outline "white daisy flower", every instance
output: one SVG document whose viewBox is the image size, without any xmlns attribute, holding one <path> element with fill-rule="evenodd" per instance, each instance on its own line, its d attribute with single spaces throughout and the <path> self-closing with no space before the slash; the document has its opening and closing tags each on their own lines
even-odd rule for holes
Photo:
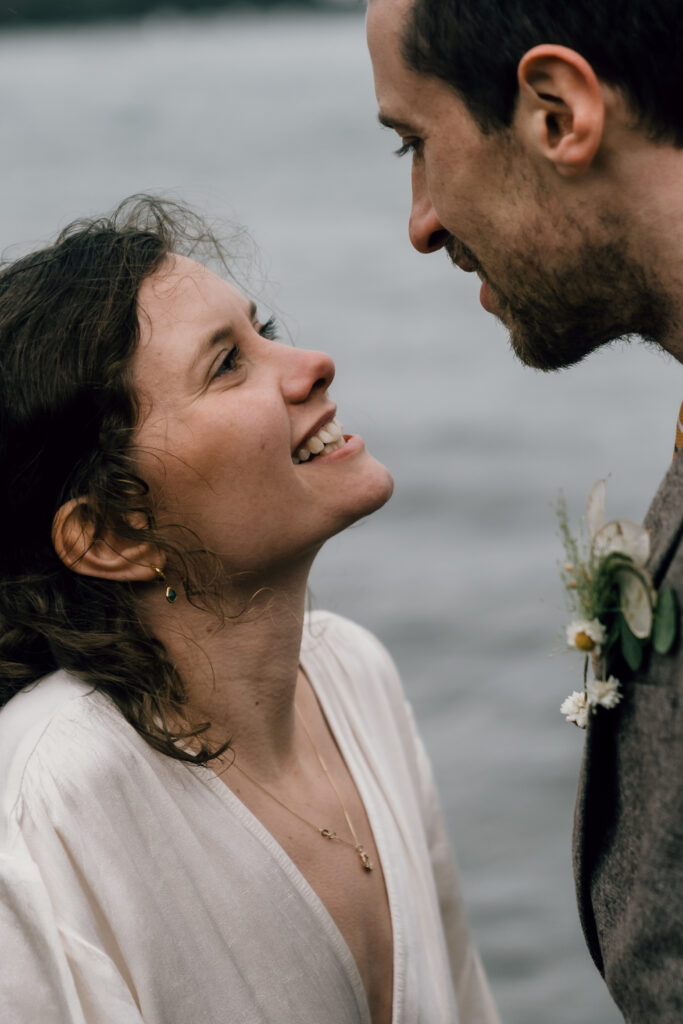
<svg viewBox="0 0 683 1024">
<path fill-rule="evenodd" d="M 580 728 L 585 729 L 587 724 L 588 716 L 588 705 L 586 695 L 583 691 L 574 691 L 570 696 L 565 699 L 560 708 L 561 713 L 566 717 L 568 721 L 573 723 Z"/>
<path fill-rule="evenodd" d="M 619 691 L 619 682 L 615 677 L 611 676 L 606 680 L 601 680 L 595 679 L 587 683 L 587 698 L 588 704 L 594 711 L 599 706 L 608 709 L 614 709 L 623 697 Z"/>
<path fill-rule="evenodd" d="M 570 623 L 566 630 L 567 645 L 582 652 L 599 654 L 602 645 L 606 640 L 606 630 L 597 618 L 592 620 L 576 620 Z"/>
</svg>

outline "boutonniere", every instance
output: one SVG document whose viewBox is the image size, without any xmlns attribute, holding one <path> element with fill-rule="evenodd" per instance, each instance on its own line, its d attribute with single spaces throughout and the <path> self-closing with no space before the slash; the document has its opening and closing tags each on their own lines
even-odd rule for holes
<svg viewBox="0 0 683 1024">
<path fill-rule="evenodd" d="M 558 517 L 566 558 L 562 568 L 562 576 L 575 617 L 566 630 L 567 645 L 585 655 L 583 690 L 573 692 L 562 704 L 560 709 L 567 719 L 581 728 L 586 728 L 589 714 L 595 714 L 598 708 L 613 709 L 622 697 L 620 680 L 608 672 L 608 666 L 624 665 L 637 672 L 649 647 L 661 654 L 667 654 L 675 643 L 677 627 L 677 603 L 673 589 L 667 588 L 658 593 L 646 566 L 650 552 L 650 535 L 645 528 L 629 520 L 605 521 L 606 499 L 605 480 L 600 480 L 594 485 L 588 497 L 585 516 L 588 538 L 577 538 L 570 532 L 565 501 L 561 497 L 558 508 Z M 592 657 L 596 678 L 588 680 L 589 661 Z"/>
</svg>

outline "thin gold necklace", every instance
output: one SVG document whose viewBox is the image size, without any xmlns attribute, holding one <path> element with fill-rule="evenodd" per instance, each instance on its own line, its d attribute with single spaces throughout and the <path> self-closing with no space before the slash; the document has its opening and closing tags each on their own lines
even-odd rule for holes
<svg viewBox="0 0 683 1024">
<path fill-rule="evenodd" d="M 331 786 L 335 793 L 353 838 L 352 842 L 340 836 L 335 832 L 315 824 L 304 817 L 294 810 L 251 775 L 235 761 L 234 766 L 239 771 L 253 784 L 284 809 L 308 826 L 314 829 L 324 839 L 343 843 L 354 848 L 360 859 L 363 869 L 367 872 L 373 871 L 373 865 L 368 854 L 360 842 L 352 821 L 336 785 L 318 748 L 313 739 L 296 704 L 295 709 L 303 728 L 323 770 Z"/>
</svg>

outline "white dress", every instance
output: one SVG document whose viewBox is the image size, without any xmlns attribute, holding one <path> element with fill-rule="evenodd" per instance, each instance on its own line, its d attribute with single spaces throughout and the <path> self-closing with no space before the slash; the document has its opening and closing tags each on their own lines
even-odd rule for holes
<svg viewBox="0 0 683 1024">
<path fill-rule="evenodd" d="M 65 672 L 56 672 L 18 694 L 0 713 L 0 1020 L 13 1024 L 371 1024 L 364 990 L 353 956 L 324 905 L 274 838 L 210 769 L 187 765 L 152 750 L 107 698 Z M 429 768 L 389 654 L 367 631 L 337 616 L 316 612 L 308 618 L 300 658 L 367 809 L 387 885 L 394 939 L 393 1024 L 499 1024 L 479 960 L 469 941 L 453 866 Z"/>
</svg>

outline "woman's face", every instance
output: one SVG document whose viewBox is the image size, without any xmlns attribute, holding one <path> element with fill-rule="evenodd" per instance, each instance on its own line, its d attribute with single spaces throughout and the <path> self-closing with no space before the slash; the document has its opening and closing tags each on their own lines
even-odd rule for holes
<svg viewBox="0 0 683 1024">
<path fill-rule="evenodd" d="M 151 484 L 160 525 L 176 523 L 196 531 L 204 545 L 221 558 L 229 571 L 259 571 L 284 565 L 316 550 L 326 539 L 382 505 L 390 496 L 394 485 L 388 471 L 368 454 L 360 437 L 346 434 L 339 449 L 299 462 L 296 453 L 334 419 L 337 409 L 327 393 L 335 372 L 332 360 L 323 353 L 299 350 L 272 340 L 272 328 L 258 322 L 255 308 L 237 290 L 198 263 L 176 255 L 141 285 L 138 301 L 141 338 L 132 362 L 133 385 L 141 407 L 141 420 L 134 435 L 141 475 Z"/>
</svg>

